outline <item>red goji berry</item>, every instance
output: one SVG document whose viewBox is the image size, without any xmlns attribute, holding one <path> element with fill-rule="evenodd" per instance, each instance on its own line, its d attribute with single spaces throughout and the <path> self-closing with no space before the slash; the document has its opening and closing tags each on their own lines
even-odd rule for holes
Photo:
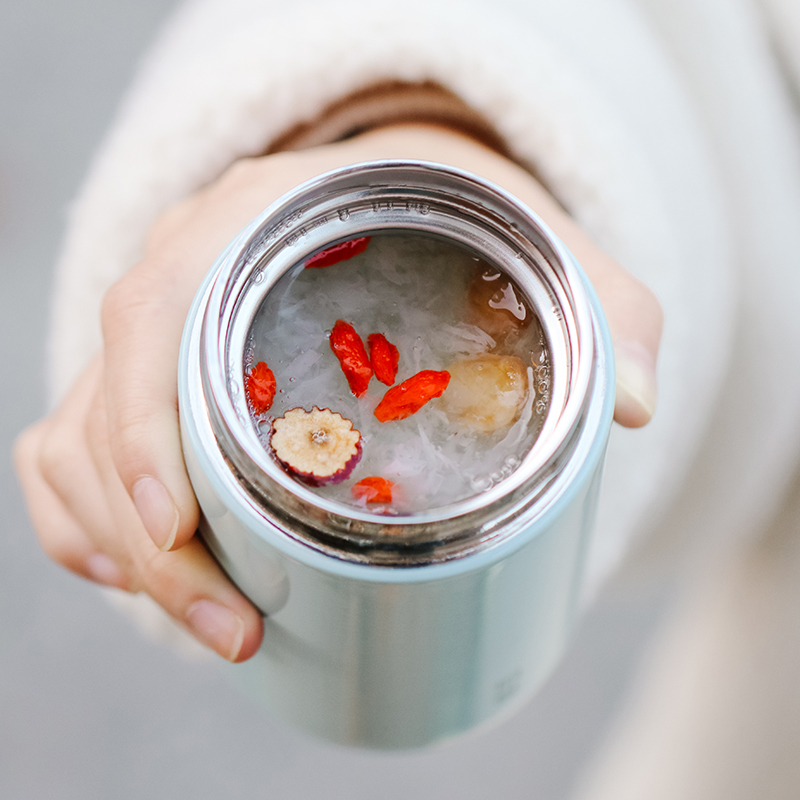
<svg viewBox="0 0 800 800">
<path fill-rule="evenodd" d="M 371 237 L 359 237 L 332 246 L 310 257 L 304 264 L 304 268 L 324 268 L 349 259 L 363 252 L 367 247 L 370 241 Z"/>
<path fill-rule="evenodd" d="M 362 340 L 351 324 L 338 319 L 331 332 L 330 339 L 331 348 L 338 359 L 340 363 L 351 390 L 356 397 L 361 397 L 366 393 L 373 371 Z"/>
<path fill-rule="evenodd" d="M 265 362 L 258 362 L 254 368 L 248 373 L 245 384 L 247 397 L 253 412 L 257 414 L 264 413 L 271 408 L 276 390 L 276 381 L 272 371 Z"/>
<path fill-rule="evenodd" d="M 376 378 L 390 387 L 395 381 L 398 369 L 399 355 L 397 348 L 388 341 L 384 334 L 371 334 L 368 338 L 368 342 L 371 364 Z"/>
<path fill-rule="evenodd" d="M 393 483 L 385 478 L 376 476 L 370 476 L 361 480 L 352 487 L 351 492 L 354 499 L 358 500 L 363 499 L 368 503 L 391 503 Z"/>
<path fill-rule="evenodd" d="M 400 384 L 389 389 L 374 411 L 375 417 L 381 422 L 386 422 L 404 419 L 415 413 L 430 400 L 441 395 L 448 386 L 450 379 L 450 373 L 446 371 L 423 370 Z"/>
</svg>

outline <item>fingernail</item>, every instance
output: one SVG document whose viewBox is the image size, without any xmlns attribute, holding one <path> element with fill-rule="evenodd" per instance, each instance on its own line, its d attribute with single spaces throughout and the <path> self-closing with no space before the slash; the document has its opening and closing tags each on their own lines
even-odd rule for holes
<svg viewBox="0 0 800 800">
<path fill-rule="evenodd" d="M 126 579 L 124 575 L 114 562 L 106 554 L 96 553 L 88 557 L 86 561 L 86 569 L 91 579 L 98 583 L 108 586 L 119 588 L 125 588 L 126 584 Z"/>
<path fill-rule="evenodd" d="M 615 417 L 620 423 L 629 427 L 639 427 L 649 422 L 655 412 L 657 397 L 656 366 L 653 356 L 647 348 L 637 342 L 623 341 L 614 343 L 616 371 L 616 390 Z"/>
<path fill-rule="evenodd" d="M 186 616 L 187 622 L 199 640 L 229 661 L 234 662 L 240 653 L 244 641 L 245 627 L 243 619 L 230 609 L 208 600 L 200 600 L 193 603 L 187 611 Z"/>
<path fill-rule="evenodd" d="M 179 524 L 179 512 L 167 490 L 159 481 L 148 476 L 139 479 L 134 486 L 132 494 L 136 509 L 148 533 L 155 544 L 163 551 L 169 551 L 174 544 Z"/>
</svg>

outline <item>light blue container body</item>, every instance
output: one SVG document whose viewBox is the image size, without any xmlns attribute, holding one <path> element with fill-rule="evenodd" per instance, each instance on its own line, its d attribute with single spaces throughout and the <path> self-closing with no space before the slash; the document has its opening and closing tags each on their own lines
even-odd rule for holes
<svg viewBox="0 0 800 800">
<path fill-rule="evenodd" d="M 586 432 L 569 486 L 542 512 L 497 545 L 442 563 L 405 567 L 369 566 L 330 556 L 287 535 L 265 517 L 242 490 L 219 452 L 204 446 L 211 430 L 191 368 L 198 360 L 198 337 L 191 334 L 207 291 L 199 293 L 184 340 L 179 381 L 182 433 L 187 466 L 204 515 L 201 530 L 206 543 L 231 578 L 266 615 L 264 642 L 258 654 L 245 664 L 232 667 L 235 677 L 279 716 L 309 733 L 341 744 L 382 749 L 414 748 L 449 739 L 504 718 L 531 697 L 561 657 L 574 624 L 584 558 L 592 531 L 606 444 L 613 413 L 614 375 L 609 334 L 598 300 L 584 277 L 593 313 L 597 366 L 594 401 L 584 421 Z"/>
</svg>

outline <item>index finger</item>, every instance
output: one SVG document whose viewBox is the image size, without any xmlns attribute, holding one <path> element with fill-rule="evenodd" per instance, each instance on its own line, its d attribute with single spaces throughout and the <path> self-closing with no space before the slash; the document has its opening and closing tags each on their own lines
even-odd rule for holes
<svg viewBox="0 0 800 800">
<path fill-rule="evenodd" d="M 108 413 L 108 433 L 116 470 L 129 493 L 148 533 L 158 547 L 167 550 L 184 545 L 192 536 L 198 524 L 199 510 L 184 464 L 180 439 L 177 397 L 178 357 L 183 326 L 198 281 L 180 263 L 166 264 L 152 260 L 144 262 L 113 287 L 104 300 L 103 325 L 105 344 L 105 390 Z"/>
<path fill-rule="evenodd" d="M 146 257 L 107 292 L 103 302 L 102 319 L 105 350 L 105 387 L 110 445 L 117 472 L 130 495 L 149 535 L 161 550 L 180 548 L 191 539 L 198 523 L 199 510 L 183 461 L 179 428 L 177 378 L 180 343 L 185 320 L 198 287 L 217 256 L 240 228 L 274 199 L 275 188 L 258 176 L 261 166 L 256 160 L 237 163 L 215 184 L 167 213 L 154 228 Z"/>
</svg>

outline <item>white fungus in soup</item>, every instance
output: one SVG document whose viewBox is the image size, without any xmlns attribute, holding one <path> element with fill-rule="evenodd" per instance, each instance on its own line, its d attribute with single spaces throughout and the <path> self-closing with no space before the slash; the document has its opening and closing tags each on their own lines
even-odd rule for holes
<svg viewBox="0 0 800 800">
<path fill-rule="evenodd" d="M 326 250 L 296 267 L 269 292 L 255 316 L 244 353 L 244 375 L 250 375 L 262 361 L 274 376 L 275 394 L 268 412 L 250 397 L 253 422 L 266 449 L 292 474 L 292 468 L 270 444 L 272 434 L 287 419 L 302 417 L 309 443 L 325 446 L 325 480 L 314 480 L 314 467 L 294 476 L 328 499 L 377 513 L 403 515 L 444 506 L 485 491 L 512 473 L 529 450 L 539 432 L 549 399 L 540 380 L 549 370 L 548 352 L 539 321 L 514 281 L 468 249 L 436 237 L 412 232 L 375 233 Z M 349 324 L 366 347 L 371 334 L 382 334 L 397 350 L 397 375 L 391 388 L 373 376 L 357 398 L 329 339 L 338 321 Z M 374 413 L 383 397 L 422 371 L 446 382 L 445 390 L 405 418 L 381 422 Z M 341 471 L 329 463 L 335 436 L 347 438 L 349 448 Z M 355 458 L 350 422 L 361 438 Z M 337 342 L 345 329 L 340 325 L 334 337 Z M 306 414 L 286 414 L 300 407 Z M 414 384 L 403 398 L 416 392 Z M 315 413 L 329 408 L 331 415 Z"/>
</svg>

